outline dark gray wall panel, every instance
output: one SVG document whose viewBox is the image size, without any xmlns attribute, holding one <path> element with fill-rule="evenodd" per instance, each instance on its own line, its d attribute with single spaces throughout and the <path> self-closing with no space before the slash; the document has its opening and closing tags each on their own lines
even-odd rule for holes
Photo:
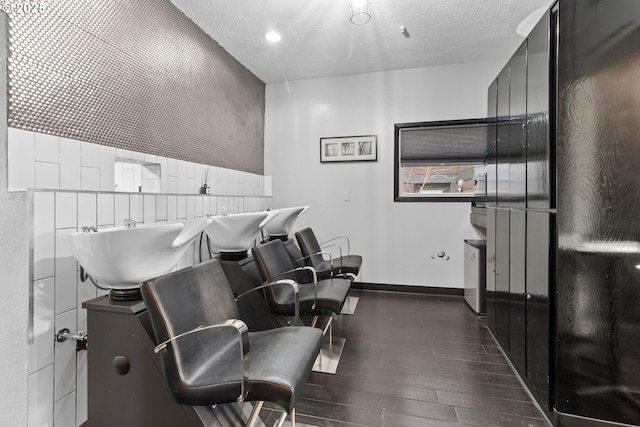
<svg viewBox="0 0 640 427">
<path fill-rule="evenodd" d="M 640 265 L 640 146 L 640 90 L 640 2 L 631 0 L 592 0 L 587 6 L 580 0 L 560 1 L 560 20 L 558 78 L 558 141 L 557 145 L 558 225 L 558 353 L 557 408 L 561 412 L 631 424 L 640 424 L 640 270 L 635 266 Z"/>
<path fill-rule="evenodd" d="M 10 36 L 9 51 L 9 126 L 105 145 L 262 174 L 264 159 L 264 83 L 240 64 L 167 0 L 107 0 L 83 2 L 67 0 L 49 2 L 42 14 L 9 13 Z"/>
</svg>

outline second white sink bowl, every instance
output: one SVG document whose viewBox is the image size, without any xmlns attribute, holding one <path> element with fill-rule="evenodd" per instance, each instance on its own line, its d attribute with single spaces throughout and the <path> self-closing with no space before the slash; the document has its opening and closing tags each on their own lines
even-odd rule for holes
<svg viewBox="0 0 640 427">
<path fill-rule="evenodd" d="M 274 211 L 263 211 L 261 212 L 256 212 L 233 214 L 222 216 L 215 216 L 211 218 L 214 221 L 205 230 L 213 245 L 220 253 L 238 253 L 245 252 L 253 246 L 257 235 L 262 228 L 279 214 Z"/>
<path fill-rule="evenodd" d="M 297 207 L 275 209 L 269 212 L 279 212 L 276 218 L 270 222 L 264 227 L 264 231 L 271 237 L 284 237 L 288 236 L 299 216 L 308 210 L 310 206 L 301 206 Z"/>
<path fill-rule="evenodd" d="M 112 289 L 138 289 L 144 281 L 170 272 L 184 254 L 192 240 L 213 221 L 209 218 L 199 220 L 182 223 L 141 224 L 134 228 L 120 227 L 107 228 L 91 233 L 83 232 L 72 234 L 73 254 L 85 271 L 99 284 Z"/>
</svg>

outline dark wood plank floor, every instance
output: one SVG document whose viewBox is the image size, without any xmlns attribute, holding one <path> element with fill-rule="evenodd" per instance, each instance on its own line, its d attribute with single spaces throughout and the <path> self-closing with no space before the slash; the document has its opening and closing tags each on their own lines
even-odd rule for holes
<svg viewBox="0 0 640 427">
<path fill-rule="evenodd" d="M 366 291 L 355 294 L 361 298 L 354 316 L 342 315 L 334 323 L 334 335 L 347 338 L 345 348 L 336 375 L 312 373 L 296 406 L 296 422 L 319 426 L 538 426 L 549 426 L 532 402 L 482 322 L 465 304 L 462 297 L 420 295 Z"/>
</svg>

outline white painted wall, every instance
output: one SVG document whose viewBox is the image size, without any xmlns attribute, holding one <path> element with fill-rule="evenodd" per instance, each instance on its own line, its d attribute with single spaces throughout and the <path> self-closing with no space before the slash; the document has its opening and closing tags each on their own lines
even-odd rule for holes
<svg viewBox="0 0 640 427">
<path fill-rule="evenodd" d="M 479 237 L 469 222 L 470 203 L 394 203 L 393 198 L 393 123 L 486 117 L 487 88 L 500 69 L 500 64 L 491 62 L 384 72 L 266 84 L 265 140 L 265 174 L 273 176 L 273 207 L 310 205 L 311 209 L 300 218 L 294 228 L 312 226 L 321 241 L 337 235 L 349 235 L 353 252 L 363 255 L 364 261 L 359 280 L 363 282 L 459 288 L 463 286 L 463 239 Z M 319 138 L 326 137 L 378 134 L 378 162 L 321 164 L 319 160 Z M 430 258 L 439 251 L 444 251 L 451 259 Z M 350 192 L 350 201 L 344 201 L 344 192 Z"/>
<path fill-rule="evenodd" d="M 0 192 L 0 264 L 2 296 L 0 298 L 0 323 L 2 327 L 2 351 L 0 351 L 0 374 L 3 378 L 0 382 L 0 413 L 2 417 L 0 424 L 10 426 L 27 426 L 27 365 L 28 357 L 27 334 L 29 285 L 28 272 L 28 246 L 26 200 L 26 193 L 7 193 L 5 186 Z"/>
<path fill-rule="evenodd" d="M 28 322 L 29 280 L 29 238 L 27 226 L 27 193 L 8 193 L 8 162 L 6 84 L 6 72 L 0 72 L 0 149 L 0 293 L 0 324 L 2 328 L 2 349 L 0 353 L 0 424 L 8 426 L 26 426 L 28 393 L 27 386 L 28 360 L 27 330 Z M 0 68 L 6 71 L 6 21 L 2 15 L 0 22 Z"/>
</svg>

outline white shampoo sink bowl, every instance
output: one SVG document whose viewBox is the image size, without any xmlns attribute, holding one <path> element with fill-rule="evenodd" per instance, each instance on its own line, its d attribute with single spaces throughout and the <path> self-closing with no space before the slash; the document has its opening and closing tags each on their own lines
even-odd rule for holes
<svg viewBox="0 0 640 427">
<path fill-rule="evenodd" d="M 246 251 L 253 246 L 257 235 L 262 228 L 279 214 L 274 211 L 263 211 L 261 212 L 255 212 L 225 215 L 212 217 L 213 222 L 205 230 L 210 239 L 213 246 L 221 253 L 236 254 L 240 257 L 246 256 Z"/>
<path fill-rule="evenodd" d="M 301 206 L 297 207 L 275 209 L 269 212 L 278 212 L 278 216 L 264 227 L 264 231 L 272 238 L 287 238 L 299 216 L 308 210 L 310 206 Z"/>
<path fill-rule="evenodd" d="M 99 285 L 115 290 L 129 290 L 139 288 L 144 281 L 170 272 L 184 254 L 192 240 L 213 221 L 209 218 L 181 223 L 141 224 L 134 228 L 120 227 L 101 229 L 96 232 L 80 232 L 72 235 L 73 247 L 73 254 L 88 275 Z"/>
</svg>

